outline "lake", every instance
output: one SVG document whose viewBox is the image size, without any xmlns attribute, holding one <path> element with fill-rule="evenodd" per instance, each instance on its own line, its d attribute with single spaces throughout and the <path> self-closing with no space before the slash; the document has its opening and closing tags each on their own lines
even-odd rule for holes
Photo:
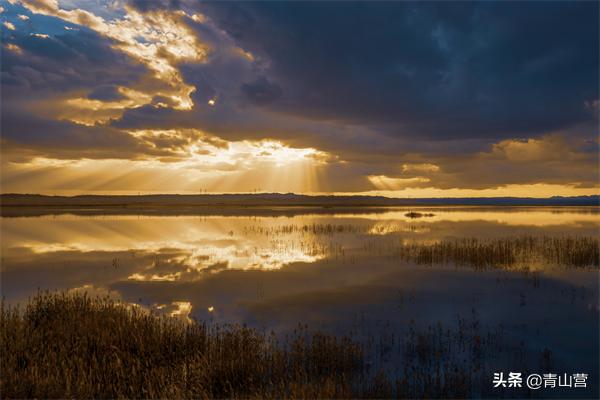
<svg viewBox="0 0 600 400">
<path fill-rule="evenodd" d="M 95 213 L 60 213 L 44 215 L 1 218 L 2 294 L 8 303 L 20 303 L 40 290 L 72 290 L 112 296 L 159 313 L 216 323 L 240 323 L 282 335 L 302 325 L 314 330 L 348 335 L 373 349 L 373 364 L 388 370 L 397 368 L 413 334 L 456 338 L 455 357 L 472 356 L 473 350 L 460 350 L 461 336 L 484 339 L 485 363 L 481 366 L 487 373 L 525 367 L 529 372 L 589 373 L 592 389 L 598 386 L 599 266 L 577 259 L 570 265 L 552 260 L 574 258 L 571 246 L 567 255 L 557 255 L 552 241 L 560 238 L 597 240 L 600 226 L 600 211 L 594 207 L 414 207 L 413 208 L 304 210 L 277 209 L 252 215 L 252 209 L 239 213 L 217 212 L 212 215 L 176 215 L 176 211 L 139 215 Z M 494 264 L 477 259 L 484 248 L 496 254 L 510 254 Z M 544 258 L 530 257 L 523 249 L 539 249 Z M 429 249 L 439 243 L 449 243 L 448 247 Z"/>
</svg>

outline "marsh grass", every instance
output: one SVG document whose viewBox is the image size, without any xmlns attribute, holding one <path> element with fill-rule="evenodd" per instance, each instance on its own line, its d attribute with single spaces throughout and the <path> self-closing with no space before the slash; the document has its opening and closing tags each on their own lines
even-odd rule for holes
<svg viewBox="0 0 600 400">
<path fill-rule="evenodd" d="M 469 318 L 459 318 L 456 330 L 438 324 L 419 330 L 411 323 L 404 335 L 389 328 L 358 342 L 346 337 L 311 332 L 304 325 L 279 339 L 274 333 L 264 333 L 239 325 L 209 325 L 197 322 L 185 323 L 180 319 L 155 315 L 139 307 L 118 302 L 108 298 L 90 297 L 84 293 L 55 293 L 43 292 L 32 298 L 23 309 L 2 305 L 0 317 L 0 394 L 2 398 L 392 398 L 459 398 L 484 395 L 497 396 L 489 392 L 490 362 L 497 362 L 499 355 L 508 350 L 502 329 L 483 332 L 476 314 Z M 541 355 L 545 364 L 551 363 L 551 352 L 546 349 Z M 510 352 L 525 358 L 523 349 Z"/>
<path fill-rule="evenodd" d="M 271 244 L 281 252 L 298 247 L 307 254 L 313 256 L 331 256 L 337 259 L 349 256 L 382 256 L 403 261 L 409 261 L 424 265 L 445 265 L 449 264 L 472 267 L 477 269 L 494 268 L 527 268 L 541 265 L 576 268 L 600 268 L 600 241 L 597 237 L 564 235 L 560 236 L 524 235 L 511 237 L 471 238 L 452 238 L 430 241 L 411 240 L 399 234 L 405 229 L 399 226 L 382 228 L 349 224 L 319 224 L 293 225 L 266 227 L 246 227 L 243 234 L 256 233 L 272 237 Z M 336 235 L 350 235 L 355 235 L 363 244 L 358 248 L 353 248 L 335 240 Z M 330 238 L 329 242 L 306 239 L 325 235 Z M 299 234 L 300 238 L 285 240 L 283 235 Z M 374 238 L 372 232 L 378 234 Z"/>
<path fill-rule="evenodd" d="M 58 294 L 42 293 L 33 298 L 23 310 L 1 305 L 1 367 L 0 392 L 3 398 L 219 398 L 246 397 L 349 397 L 351 377 L 361 374 L 362 354 L 360 347 L 346 338 L 300 332 L 287 343 L 281 343 L 275 337 L 241 326 L 212 327 L 197 323 L 188 324 L 171 317 L 159 317 L 137 307 L 124 305 L 107 298 L 91 298 L 84 294 Z"/>
<path fill-rule="evenodd" d="M 525 366 L 526 352 L 507 343 L 501 331 L 481 331 L 477 318 L 459 319 L 456 331 L 437 325 L 421 331 L 409 325 L 406 337 L 393 332 L 380 332 L 360 341 L 352 340 L 352 332 L 342 337 L 310 331 L 304 326 L 283 337 L 238 325 L 221 325 L 198 322 L 187 323 L 177 318 L 160 316 L 134 305 L 122 303 L 109 298 L 94 298 L 82 293 L 56 293 L 42 292 L 31 298 L 23 308 L 9 306 L 2 302 L 0 313 L 0 398 L 391 398 L 461 398 L 475 396 L 498 396 L 489 389 L 489 362 L 509 354 Z M 365 242 L 363 252 L 421 264 L 445 264 L 466 265 L 475 268 L 512 268 L 543 263 L 576 268 L 599 267 L 598 239 L 591 237 L 554 237 L 522 236 L 502 239 L 459 239 L 428 243 L 395 241 L 384 244 Z M 551 363 L 551 350 L 540 349 L 541 366 Z"/>
<path fill-rule="evenodd" d="M 572 237 L 520 236 L 522 237 L 499 238 L 484 240 L 469 238 L 443 241 L 429 244 L 415 243 L 402 243 L 392 250 L 392 256 L 422 264 L 451 264 L 481 268 L 500 268 L 525 267 L 539 265 L 550 265 L 579 268 L 590 267 L 598 268 L 600 263 L 600 254 L 599 239 L 591 237 Z"/>
</svg>

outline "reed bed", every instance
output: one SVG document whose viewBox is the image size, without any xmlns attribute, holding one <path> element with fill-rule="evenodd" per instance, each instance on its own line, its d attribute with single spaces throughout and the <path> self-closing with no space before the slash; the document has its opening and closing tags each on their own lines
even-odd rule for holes
<svg viewBox="0 0 600 400">
<path fill-rule="evenodd" d="M 385 256 L 389 258 L 415 262 L 416 264 L 469 266 L 477 269 L 492 268 L 527 268 L 540 265 L 577 268 L 600 268 L 600 241 L 598 237 L 565 235 L 561 236 L 525 235 L 511 237 L 471 238 L 462 238 L 427 241 L 411 240 L 409 236 L 401 234 L 407 230 L 401 226 L 375 227 L 364 225 L 342 224 L 316 224 L 296 225 L 292 224 L 273 227 L 252 226 L 244 229 L 243 234 L 261 234 L 270 237 L 272 246 L 281 252 L 291 249 L 299 248 L 308 255 L 324 257 L 331 256 L 336 258 L 364 256 Z M 343 240 L 336 240 L 336 235 L 353 235 L 362 242 L 362 246 L 358 248 L 345 245 Z M 330 240 L 316 240 L 320 236 L 327 236 Z M 287 239 L 285 235 L 301 235 Z M 417 229 L 414 225 L 408 227 Z"/>
<path fill-rule="evenodd" d="M 470 267 L 479 270 L 491 268 L 513 270 L 530 270 L 538 267 L 599 269 L 600 265 L 600 239 L 589 236 L 559 236 L 555 237 L 527 235 L 523 236 L 480 239 L 476 238 L 462 238 L 425 242 L 410 240 L 395 236 L 373 238 L 368 235 L 364 235 L 359 246 L 345 244 L 339 241 L 331 240 L 327 241 L 272 239 L 270 243 L 273 249 L 283 254 L 298 249 L 307 255 L 322 258 L 329 257 L 336 260 L 343 260 L 354 263 L 361 257 L 384 257 L 391 261 L 412 262 L 421 265 L 450 265 Z"/>
<path fill-rule="evenodd" d="M 526 267 L 538 265 L 549 265 L 580 268 L 590 267 L 598 268 L 600 264 L 600 244 L 598 238 L 590 237 L 572 237 L 522 236 L 517 237 L 482 240 L 475 238 L 468 238 L 443 241 L 429 244 L 417 243 L 402 243 L 393 249 L 392 256 L 422 264 L 451 264 L 481 268 L 497 268 Z"/>
<path fill-rule="evenodd" d="M 325 224 L 313 223 L 311 224 L 290 224 L 266 227 L 261 225 L 244 226 L 243 233 L 247 234 L 251 233 L 269 236 L 276 236 L 288 234 L 321 235 L 326 235 L 330 236 L 336 234 L 366 233 L 370 227 L 353 224 Z"/>
<path fill-rule="evenodd" d="M 264 334 L 243 326 L 210 326 L 199 323 L 186 323 L 171 317 L 159 317 L 137 307 L 124 305 L 107 298 L 91 298 L 84 294 L 42 293 L 31 299 L 23 310 L 2 304 L 0 320 L 1 329 L 0 344 L 1 357 L 0 394 L 2 398 L 236 398 L 243 397 L 351 397 L 349 383 L 362 373 L 363 357 L 361 348 L 348 339 L 316 333 L 311 335 L 300 331 L 282 343 L 272 334 Z"/>
<path fill-rule="evenodd" d="M 314 223 L 310 224 L 288 224 L 273 226 L 265 226 L 257 225 L 245 226 L 242 230 L 242 234 L 246 235 L 253 234 L 258 234 L 270 237 L 278 237 L 282 235 L 295 235 L 315 237 L 316 236 L 329 236 L 354 234 L 359 235 L 375 233 L 378 234 L 394 234 L 422 229 L 422 225 L 408 224 L 387 224 L 383 226 L 368 224 L 331 224 Z M 423 216 L 433 216 L 433 214 L 419 214 L 419 217 L 408 217 L 412 219 Z"/>
<path fill-rule="evenodd" d="M 187 323 L 172 317 L 161 317 L 138 307 L 103 298 L 92 298 L 83 293 L 44 293 L 34 296 L 23 309 L 2 304 L 0 312 L 0 392 L 1 398 L 393 398 L 453 398 L 498 396 L 489 385 L 491 362 L 497 367 L 498 357 L 510 348 L 501 329 L 482 331 L 477 315 L 467 318 L 459 317 L 456 330 L 438 324 L 419 330 L 411 323 L 403 335 L 388 327 L 357 342 L 348 338 L 310 331 L 302 326 L 281 338 L 239 325 L 209 325 L 197 322 Z M 551 361 L 551 352 L 545 348 L 541 353 L 546 364 Z M 514 349 L 510 352 L 525 360 L 524 350 Z"/>
</svg>

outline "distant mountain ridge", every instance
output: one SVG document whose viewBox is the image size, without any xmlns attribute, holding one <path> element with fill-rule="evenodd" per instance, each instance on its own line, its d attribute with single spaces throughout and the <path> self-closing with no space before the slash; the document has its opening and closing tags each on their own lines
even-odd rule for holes
<svg viewBox="0 0 600 400">
<path fill-rule="evenodd" d="M 89 195 L 67 196 L 52 196 L 33 194 L 9 194 L 0 194 L 0 205 L 12 207 L 19 206 L 41 207 L 45 206 L 54 207 L 84 207 L 88 206 L 103 207 L 126 206 L 323 206 L 327 207 L 340 206 L 398 206 L 421 205 L 480 205 L 517 206 L 521 205 L 564 206 L 600 206 L 600 195 L 568 197 L 557 196 L 546 198 L 501 197 L 445 198 L 391 198 L 380 196 L 351 195 L 347 196 L 321 195 L 303 195 L 291 193 L 231 194 L 200 194 L 196 195 L 180 194 L 132 195 Z"/>
</svg>

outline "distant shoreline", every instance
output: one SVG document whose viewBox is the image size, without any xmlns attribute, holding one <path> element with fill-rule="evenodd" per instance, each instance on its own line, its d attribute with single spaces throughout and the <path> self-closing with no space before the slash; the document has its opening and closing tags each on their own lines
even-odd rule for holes
<svg viewBox="0 0 600 400">
<path fill-rule="evenodd" d="M 357 196 L 310 196 L 290 194 L 238 194 L 216 195 L 153 195 L 131 196 L 56 196 L 4 194 L 0 197 L 0 216 L 5 217 L 31 217 L 51 215 L 69 214 L 86 216 L 123 215 L 176 216 L 206 216 L 210 215 L 231 216 L 292 216 L 304 214 L 350 214 L 383 213 L 395 208 L 443 208 L 454 209 L 475 208 L 482 209 L 499 207 L 516 209 L 530 207 L 585 207 L 594 210 L 599 208 L 599 196 L 568 198 L 531 199 L 526 198 L 400 199 L 381 197 Z"/>
<path fill-rule="evenodd" d="M 445 198 L 391 198 L 380 196 L 314 196 L 293 194 L 266 193 L 262 194 L 216 194 L 182 195 L 159 194 L 155 195 L 91 195 L 69 196 L 53 196 L 30 194 L 0 194 L 0 207 L 88 207 L 133 208 L 144 207 L 233 207 L 262 207 L 266 206 L 285 207 L 320 207 L 327 208 L 409 206 L 565 206 L 600 206 L 600 195 L 571 197 L 530 198 L 514 197 Z"/>
</svg>

